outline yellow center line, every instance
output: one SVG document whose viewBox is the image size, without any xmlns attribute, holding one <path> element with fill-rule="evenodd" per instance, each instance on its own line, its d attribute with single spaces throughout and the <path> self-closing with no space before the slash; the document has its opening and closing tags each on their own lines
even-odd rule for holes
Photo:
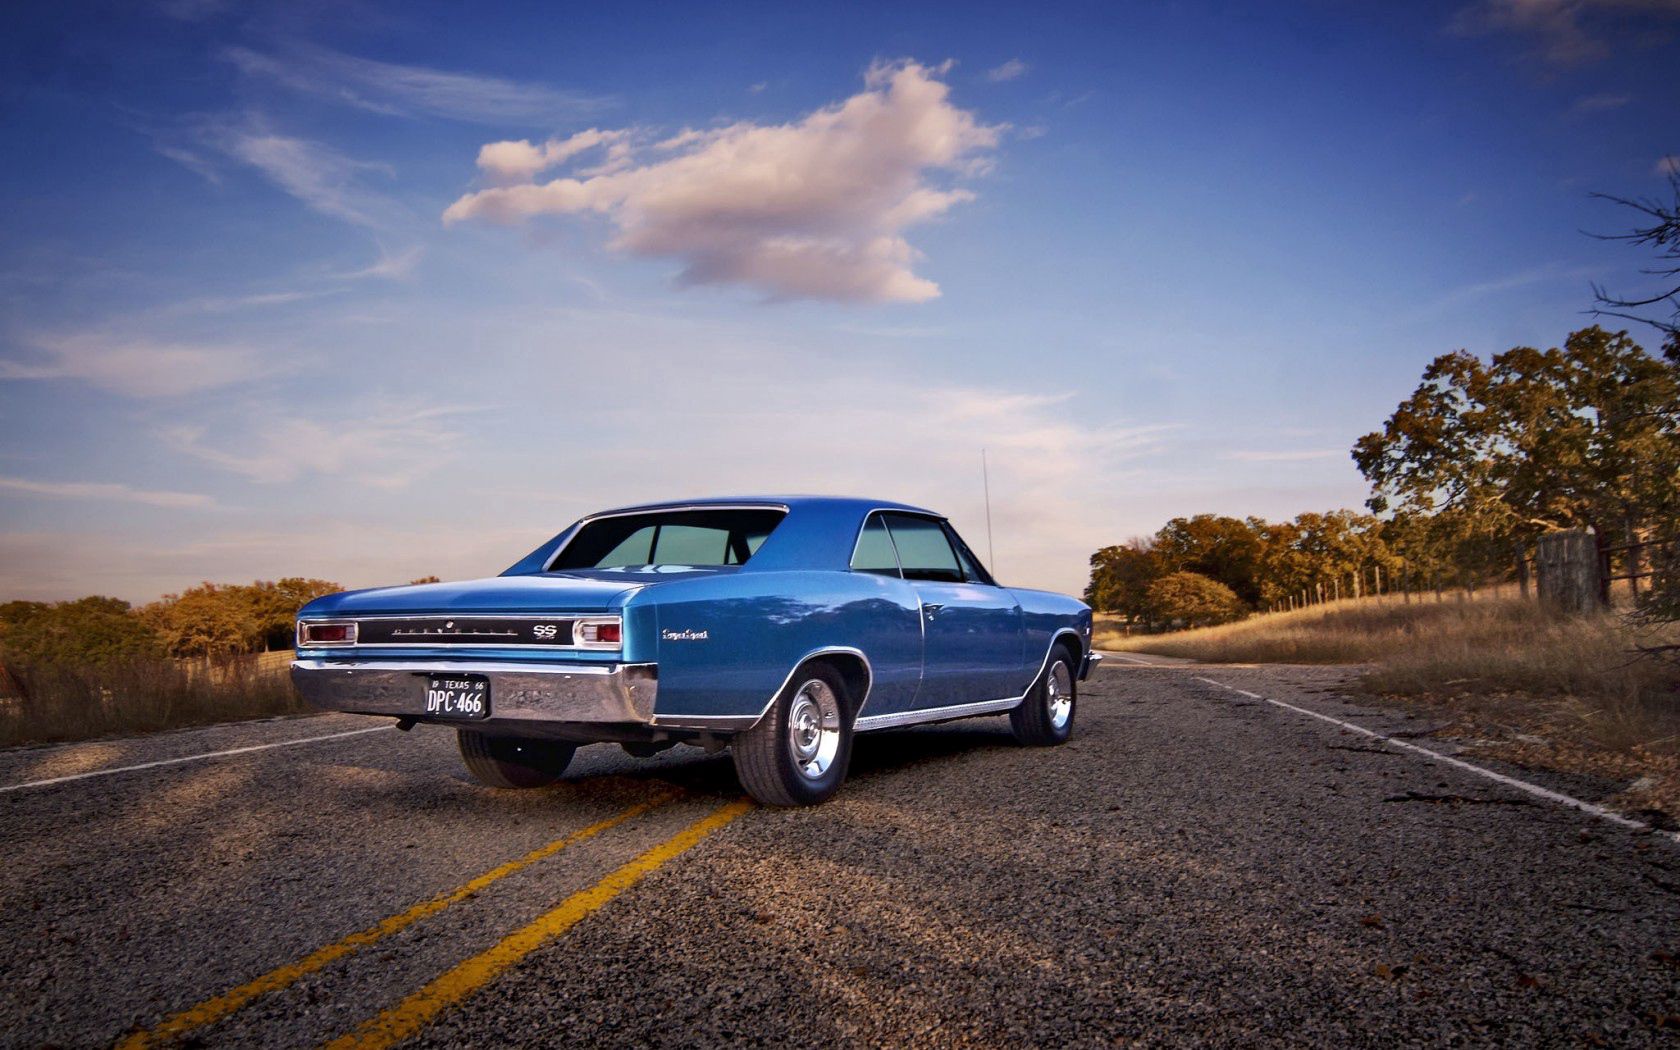
<svg viewBox="0 0 1680 1050">
<path fill-rule="evenodd" d="M 558 937 L 649 874 L 749 810 L 754 804 L 742 799 L 723 806 L 657 846 L 646 851 L 593 885 L 568 897 L 560 905 L 477 956 L 460 963 L 402 1001 L 363 1023 L 359 1028 L 325 1045 L 324 1050 L 365 1050 L 388 1047 L 414 1035 L 443 1010 L 469 996 L 548 941 Z"/>
<path fill-rule="evenodd" d="M 475 894 L 495 882 L 574 845 L 677 798 L 679 793 L 672 792 L 636 805 L 547 844 L 523 856 L 489 870 L 457 888 L 426 901 L 320 949 L 295 962 L 283 965 L 231 990 L 171 1016 L 150 1029 L 132 1032 L 117 1044 L 118 1050 L 131 1050 L 171 1043 L 187 1032 L 223 1020 L 259 996 L 285 988 L 301 978 Z"/>
</svg>

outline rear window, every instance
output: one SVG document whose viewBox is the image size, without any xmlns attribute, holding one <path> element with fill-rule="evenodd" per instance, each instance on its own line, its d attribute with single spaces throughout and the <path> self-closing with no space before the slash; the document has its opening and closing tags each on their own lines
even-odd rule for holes
<svg viewBox="0 0 1680 1050">
<path fill-rule="evenodd" d="M 607 517 L 587 522 L 565 546 L 550 565 L 549 571 L 657 566 L 711 567 L 745 564 L 785 516 L 784 510 L 769 508 L 742 509 L 701 509 L 651 512 Z"/>
</svg>

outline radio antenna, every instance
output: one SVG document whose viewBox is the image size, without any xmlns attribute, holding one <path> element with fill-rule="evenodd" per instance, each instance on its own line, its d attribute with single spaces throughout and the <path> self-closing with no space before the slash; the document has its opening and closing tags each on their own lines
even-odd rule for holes
<svg viewBox="0 0 1680 1050">
<path fill-rule="evenodd" d="M 985 502 L 985 514 L 988 543 L 988 560 L 990 569 L 995 578 L 997 571 L 994 546 L 989 495 L 989 473 L 987 467 L 986 451 L 984 446 L 981 451 L 982 465 L 983 487 Z"/>
</svg>

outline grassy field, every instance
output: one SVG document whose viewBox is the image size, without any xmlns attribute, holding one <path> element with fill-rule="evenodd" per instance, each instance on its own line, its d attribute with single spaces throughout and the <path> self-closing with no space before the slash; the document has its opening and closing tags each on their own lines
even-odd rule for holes
<svg viewBox="0 0 1680 1050">
<path fill-rule="evenodd" d="M 22 695 L 0 698 L 0 747 L 81 740 L 237 720 L 308 713 L 308 709 L 296 697 L 286 672 L 292 653 L 274 652 L 233 658 L 211 664 L 160 659 L 125 661 L 99 667 L 35 667 L 16 673 Z"/>
<path fill-rule="evenodd" d="M 1112 624 L 1098 624 L 1098 646 L 1221 663 L 1366 664 L 1362 687 L 1372 694 L 1423 707 L 1449 724 L 1442 731 L 1482 741 L 1482 751 L 1517 763 L 1624 778 L 1636 784 L 1622 804 L 1636 809 L 1655 808 L 1680 817 L 1680 664 L 1639 655 L 1639 646 L 1680 643 L 1680 627 L 1645 628 L 1619 613 L 1563 618 L 1512 595 L 1490 595 L 1474 601 L 1409 602 L 1393 597 L 1334 603 L 1294 612 L 1263 615 L 1239 623 L 1171 634 L 1122 636 Z"/>
</svg>

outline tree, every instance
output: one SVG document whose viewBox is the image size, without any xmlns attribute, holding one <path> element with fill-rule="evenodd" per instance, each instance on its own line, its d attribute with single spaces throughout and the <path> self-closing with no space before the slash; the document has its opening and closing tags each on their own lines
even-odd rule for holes
<svg viewBox="0 0 1680 1050">
<path fill-rule="evenodd" d="M 1601 235 L 1601 239 L 1625 241 L 1638 246 L 1648 246 L 1657 250 L 1659 263 L 1643 272 L 1659 279 L 1659 289 L 1653 293 L 1631 297 L 1614 296 L 1600 285 L 1593 285 L 1594 296 L 1600 307 L 1594 313 L 1647 323 L 1664 332 L 1667 338 L 1665 349 L 1671 359 L 1680 358 L 1680 171 L 1671 170 L 1669 174 L 1670 203 L 1651 197 L 1634 199 L 1602 194 L 1594 195 L 1631 209 L 1644 217 L 1641 225 L 1624 234 Z M 1638 316 L 1627 310 L 1669 310 L 1667 317 Z"/>
<path fill-rule="evenodd" d="M 1363 593 L 1378 570 L 1392 579 L 1399 567 L 1399 559 L 1389 545 L 1386 524 L 1373 516 L 1343 509 L 1320 513 L 1310 512 L 1299 515 L 1292 522 L 1275 524 L 1250 519 L 1260 545 L 1258 577 L 1261 585 L 1261 599 L 1266 603 L 1285 601 L 1304 592 L 1315 595 L 1322 589 L 1327 596 L 1353 597 Z"/>
<path fill-rule="evenodd" d="M 1656 523 L 1671 521 L 1680 502 L 1680 361 L 1655 359 L 1623 332 L 1611 333 L 1595 326 L 1571 334 L 1561 349 L 1516 348 L 1493 357 L 1488 365 L 1462 351 L 1437 358 L 1424 373 L 1424 382 L 1379 431 L 1362 437 L 1354 448 L 1354 459 L 1374 488 L 1369 505 L 1375 511 L 1441 520 L 1470 564 L 1497 550 L 1515 554 L 1540 533 L 1562 528 L 1591 527 L 1604 547 L 1615 537 L 1632 537 Z"/>
<path fill-rule="evenodd" d="M 1153 551 L 1166 572 L 1188 571 L 1219 581 L 1238 595 L 1241 600 L 1252 607 L 1260 603 L 1262 595 L 1257 575 L 1261 550 L 1260 538 L 1250 523 L 1235 518 L 1210 514 L 1201 514 L 1188 518 L 1173 518 L 1154 537 Z"/>
<path fill-rule="evenodd" d="M 250 606 L 262 647 L 266 650 L 289 648 L 293 645 L 296 616 L 303 605 L 320 596 L 342 591 L 341 585 L 324 580 L 290 577 L 275 582 L 258 581 L 244 588 L 228 587 L 229 591 L 240 590 Z"/>
<path fill-rule="evenodd" d="M 1178 623 L 1188 627 L 1208 626 L 1233 621 L 1243 617 L 1246 610 L 1241 600 L 1230 588 L 1219 582 L 1197 573 L 1181 571 L 1165 575 L 1151 583 L 1147 589 L 1154 619 L 1163 622 Z"/>
<path fill-rule="evenodd" d="M 170 655 L 178 657 L 216 657 L 252 651 L 262 638 L 263 628 L 246 588 L 235 585 L 219 585 L 206 582 L 176 595 L 168 595 L 142 609 L 142 616 L 156 631 Z"/>
<path fill-rule="evenodd" d="M 22 664 L 104 664 L 123 659 L 160 656 L 164 647 L 155 632 L 135 614 L 127 602 L 114 598 L 94 596 L 71 601 L 48 603 L 14 601 L 0 605 L 0 652 L 7 662 Z"/>
<path fill-rule="evenodd" d="M 1149 584 L 1164 573 L 1160 562 L 1150 549 L 1151 541 L 1146 539 L 1134 539 L 1123 545 L 1104 547 L 1090 556 L 1091 580 L 1085 591 L 1085 599 L 1094 609 L 1123 615 L 1132 623 L 1147 623 L 1151 609 L 1147 592 Z"/>
</svg>

